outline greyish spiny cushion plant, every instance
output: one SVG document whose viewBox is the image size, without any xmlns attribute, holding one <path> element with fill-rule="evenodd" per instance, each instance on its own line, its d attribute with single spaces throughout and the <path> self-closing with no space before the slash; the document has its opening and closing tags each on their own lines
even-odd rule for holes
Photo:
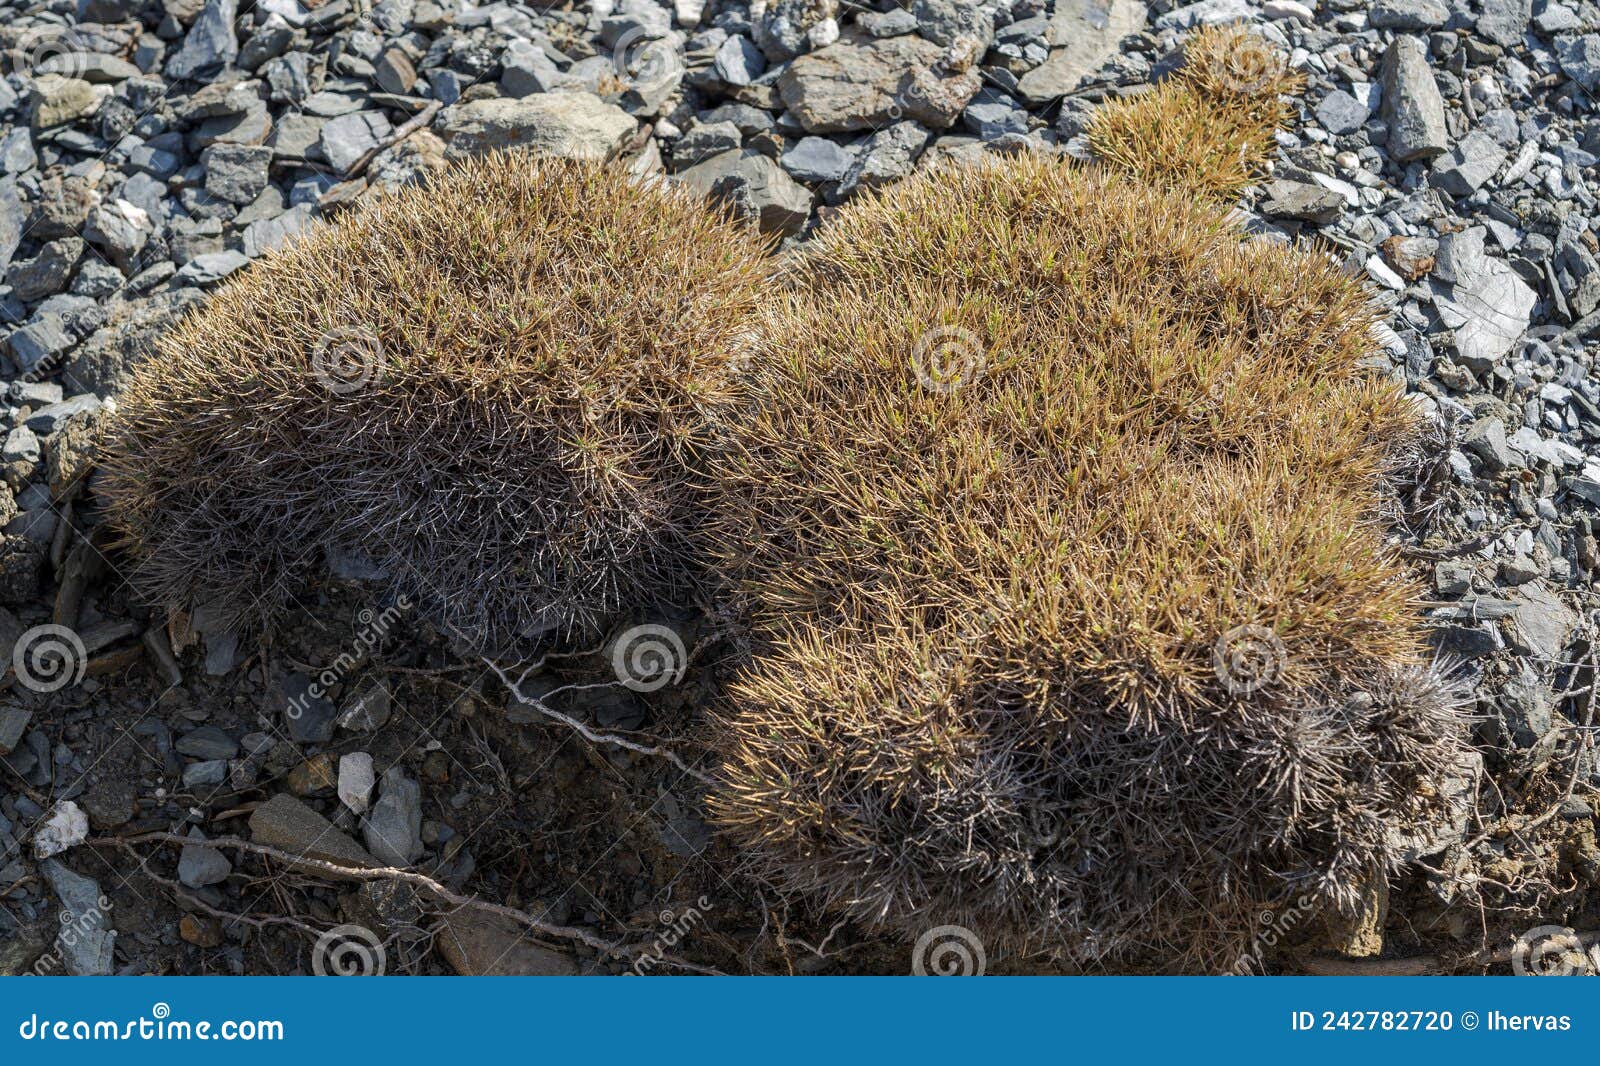
<svg viewBox="0 0 1600 1066">
<path fill-rule="evenodd" d="M 168 334 L 131 383 L 115 423 L 106 488 L 111 516 L 138 560 L 134 583 L 156 604 L 180 610 L 210 604 L 248 625 L 266 624 L 337 553 L 364 556 L 453 633 L 477 645 L 499 645 L 523 635 L 588 628 L 620 606 L 680 593 L 694 578 L 684 566 L 683 537 L 702 511 L 694 473 L 721 412 L 737 395 L 750 318 L 765 280 L 766 248 L 754 234 L 682 189 L 594 165 L 499 153 L 466 162 L 427 184 L 375 200 L 257 264 Z"/>
<path fill-rule="evenodd" d="M 1384 543 L 1376 514 L 1397 446 L 1414 434 L 1413 411 L 1393 388 L 1357 369 L 1374 352 L 1367 295 L 1322 256 L 1247 242 L 1219 207 L 1118 174 L 1034 158 L 928 172 L 841 209 L 799 262 L 795 290 L 768 325 L 775 358 L 762 364 L 762 394 L 718 468 L 722 494 L 714 550 L 753 604 L 756 653 L 719 725 L 723 783 L 712 798 L 715 820 L 759 876 L 910 939 L 936 926 L 966 926 L 993 952 L 1035 954 L 1079 966 L 1163 970 L 1226 969 L 1248 951 L 1262 909 L 1291 905 L 1328 918 L 1353 908 L 1365 886 L 1396 863 L 1390 834 L 1430 817 L 1462 743 L 1453 692 L 1426 667 L 1411 579 Z"/>
</svg>

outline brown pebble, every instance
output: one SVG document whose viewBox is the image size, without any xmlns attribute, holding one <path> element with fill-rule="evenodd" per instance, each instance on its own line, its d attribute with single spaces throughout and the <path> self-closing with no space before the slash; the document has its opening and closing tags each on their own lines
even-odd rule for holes
<svg viewBox="0 0 1600 1066">
<path fill-rule="evenodd" d="M 186 942 L 204 948 L 217 948 L 223 943 L 223 931 L 220 921 L 212 917 L 190 914 L 186 914 L 180 919 L 179 928 L 180 936 Z"/>
</svg>

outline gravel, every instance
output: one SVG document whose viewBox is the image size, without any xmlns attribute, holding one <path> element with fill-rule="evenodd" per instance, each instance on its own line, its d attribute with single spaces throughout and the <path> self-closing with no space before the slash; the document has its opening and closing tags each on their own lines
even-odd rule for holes
<svg viewBox="0 0 1600 1066">
<path fill-rule="evenodd" d="M 1600 8 L 1522 0 L 1200 0 L 978 0 L 840 5 L 832 0 L 694 0 L 462 7 L 421 0 L 380 0 L 359 20 L 353 0 L 239 5 L 233 0 L 99 0 L 41 8 L 0 0 L 7 33 L 67 22 L 94 23 L 80 50 L 0 77 L 0 605 L 0 633 L 52 620 L 61 590 L 83 585 L 73 559 L 76 498 L 59 469 L 157 335 L 231 275 L 345 208 L 475 152 L 511 146 L 572 158 L 619 159 L 722 198 L 788 246 L 804 240 L 833 206 L 943 160 L 1003 151 L 1084 152 L 1082 126 L 1100 102 L 1138 91 L 1169 66 L 1185 28 L 1242 18 L 1283 49 L 1308 82 L 1271 173 L 1238 206 L 1257 241 L 1313 240 L 1373 284 L 1383 322 L 1373 366 L 1409 393 L 1445 442 L 1425 515 L 1412 515 L 1410 548 L 1429 553 L 1435 646 L 1457 657 L 1487 723 L 1481 770 L 1517 780 L 1550 764 L 1574 722 L 1572 661 L 1600 606 L 1600 383 L 1594 374 L 1600 289 L 1594 174 L 1600 150 Z M 204 823 L 236 802 L 229 789 L 259 789 L 249 828 L 259 842 L 350 862 L 443 863 L 442 810 L 461 799 L 410 751 L 400 765 L 389 740 L 411 717 L 381 676 L 327 686 L 297 667 L 276 676 L 273 713 L 233 709 L 229 692 L 256 649 L 202 609 L 185 629 L 145 621 L 93 655 L 118 658 L 81 687 L 100 697 L 167 653 L 183 680 L 174 696 L 140 703 L 134 751 L 87 719 L 68 728 L 45 702 L 0 705 L 0 842 L 45 815 L 15 783 L 64 801 L 80 793 L 95 824 L 159 811 L 169 824 Z M 96 901 L 101 891 L 68 850 L 9 896 L 0 923 L 49 919 L 50 900 Z M 167 864 L 195 892 L 226 892 L 233 866 L 219 850 L 195 842 Z M 101 924 L 65 960 L 72 972 L 112 972 L 117 954 L 146 950 Z M 337 787 L 299 798 L 285 791 L 290 772 L 354 737 L 367 752 L 337 748 Z M 120 599 L 93 594 L 68 604 L 78 631 L 134 618 Z M 247 967 L 238 944 L 227 943 L 229 969 Z M 1435 859 L 1461 834 L 1427 842 Z M 1591 755 L 1578 780 L 1600 785 Z M 480 965 L 457 950 L 453 968 Z"/>
</svg>

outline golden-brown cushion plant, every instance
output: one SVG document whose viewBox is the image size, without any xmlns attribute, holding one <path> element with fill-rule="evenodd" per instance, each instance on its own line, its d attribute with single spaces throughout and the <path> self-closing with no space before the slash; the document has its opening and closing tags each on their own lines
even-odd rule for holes
<svg viewBox="0 0 1600 1066">
<path fill-rule="evenodd" d="M 1373 344 L 1365 294 L 1321 257 L 1246 244 L 1219 209 L 1109 173 L 1035 158 L 927 173 L 843 208 L 798 265 L 800 283 L 769 325 L 775 357 L 722 465 L 716 550 L 753 605 L 757 652 L 719 725 L 723 770 L 713 814 L 740 854 L 775 885 L 820 897 L 829 907 L 913 937 L 936 925 L 967 926 L 993 951 L 1038 952 L 1073 964 L 1165 969 L 1227 968 L 1247 948 L 1259 908 L 1304 899 L 1312 911 L 1352 906 L 1364 881 L 1392 864 L 1388 833 L 1423 816 L 1459 743 L 1451 693 L 1424 668 L 1412 587 L 1373 519 L 1393 445 L 1413 432 L 1410 408 L 1390 386 L 1357 373 Z"/>
<path fill-rule="evenodd" d="M 1244 188 L 1258 179 L 1274 149 L 1274 130 L 1287 123 L 1292 111 L 1281 97 L 1298 89 L 1303 79 L 1289 70 L 1282 54 L 1261 38 L 1240 26 L 1203 28 L 1185 43 L 1183 62 L 1174 75 L 1140 95 L 1107 103 L 1096 111 L 1086 135 L 1091 149 L 1104 161 L 1152 184 L 1187 190 L 1208 199 L 1232 203 Z"/>
<path fill-rule="evenodd" d="M 588 626 L 616 607 L 674 593 L 688 581 L 681 539 L 702 512 L 695 475 L 718 412 L 737 396 L 747 325 L 765 283 L 766 248 L 756 236 L 681 188 L 633 180 L 621 169 L 502 153 L 465 162 L 428 184 L 379 199 L 253 266 L 165 337 L 122 399 L 106 488 L 111 515 L 136 555 L 135 583 L 155 603 L 177 609 L 213 603 L 253 624 L 268 620 L 334 552 L 360 551 L 453 631 L 477 644 L 496 644 L 523 634 Z"/>
</svg>

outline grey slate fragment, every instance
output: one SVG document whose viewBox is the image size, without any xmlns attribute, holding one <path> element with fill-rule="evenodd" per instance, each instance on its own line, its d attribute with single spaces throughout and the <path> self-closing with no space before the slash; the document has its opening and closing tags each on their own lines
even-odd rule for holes
<svg viewBox="0 0 1600 1066">
<path fill-rule="evenodd" d="M 1507 153 L 1487 134 L 1475 130 L 1467 134 L 1446 159 L 1436 164 L 1431 180 L 1434 185 L 1458 197 L 1469 196 L 1481 187 L 1506 163 Z"/>
<path fill-rule="evenodd" d="M 232 62 L 238 55 L 238 44 L 235 32 L 237 13 L 237 0 L 209 0 L 190 28 L 180 49 L 168 61 L 165 68 L 167 78 L 176 80 L 198 78 Z"/>
<path fill-rule="evenodd" d="M 817 136 L 802 137 L 780 159 L 785 170 L 798 180 L 809 183 L 820 183 L 841 180 L 855 159 L 855 155 L 831 139 Z"/>
<path fill-rule="evenodd" d="M 1397 35 L 1385 53 L 1380 76 L 1382 87 L 1382 115 L 1389 128 L 1387 148 L 1390 155 L 1401 163 L 1435 158 L 1449 149 L 1450 141 L 1442 96 L 1427 57 L 1426 47 L 1419 38 Z"/>
<path fill-rule="evenodd" d="M 61 904 L 59 923 L 61 929 L 56 941 L 55 950 L 67 972 L 75 976 L 110 976 L 114 965 L 113 950 L 117 932 L 111 927 L 110 906 L 97 881 L 73 871 L 54 857 L 41 860 L 40 869 Z"/>
</svg>

